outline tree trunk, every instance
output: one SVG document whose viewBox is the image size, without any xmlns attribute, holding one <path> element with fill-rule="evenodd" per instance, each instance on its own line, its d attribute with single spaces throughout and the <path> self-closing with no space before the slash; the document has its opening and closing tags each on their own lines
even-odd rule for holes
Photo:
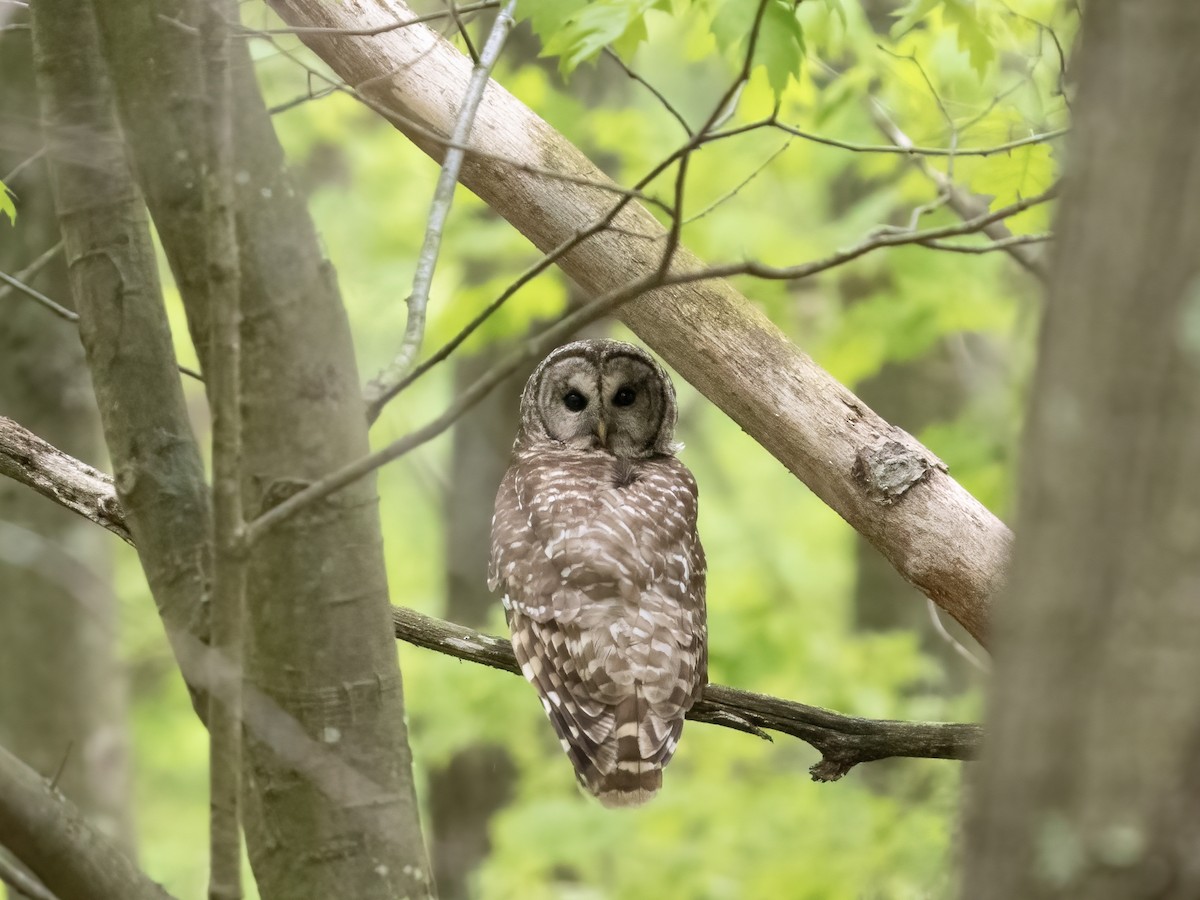
<svg viewBox="0 0 1200 900">
<path fill-rule="evenodd" d="M 303 898 L 427 896 L 432 890 L 419 824 L 403 710 L 402 687 L 391 630 L 374 478 L 368 478 L 265 535 L 251 550 L 247 586 L 247 844 L 263 898 Z M 257 88 L 245 41 L 234 39 L 231 48 L 242 316 L 243 502 L 249 517 L 367 451 L 366 421 L 350 335 L 332 267 L 324 258 L 305 205 L 284 170 L 282 153 Z M 206 89 L 197 27 L 211 11 L 208 3 L 97 0 L 96 7 L 123 123 L 143 189 L 181 291 L 203 367 L 210 372 L 204 235 L 207 215 L 200 194 Z M 216 14 L 237 18 L 232 5 L 220 4 Z"/>
<path fill-rule="evenodd" d="M 117 603 L 111 587 L 111 551 L 115 539 L 15 482 L 0 479 L 0 579 L 5 601 L 0 604 L 0 743 L 48 778 L 60 770 L 59 787 L 115 844 L 132 849 L 125 672 L 115 657 L 118 633 Z M 22 422 L 74 456 L 101 465 L 104 454 L 96 411 L 77 329 L 26 298 L 7 290 L 0 333 L 0 413 Z M 34 70 L 28 32 L 0 34 L 0 120 L 7 124 L 0 152 L 0 176 L 14 170 L 43 145 L 34 85 Z M 7 184 L 17 195 L 17 225 L 0 224 L 0 271 L 18 272 L 56 245 L 60 239 L 44 160 L 37 160 Z M 29 279 L 39 290 L 66 305 L 72 304 L 66 270 L 60 253 Z"/>
<path fill-rule="evenodd" d="M 1200 410 L 1200 53 L 1200 7 L 1192 0 L 1137 4 L 1096 0 L 1085 8 L 1069 186 L 1056 232 L 1059 239 L 1024 450 L 1017 544 L 1011 585 L 998 622 L 996 669 L 988 744 L 970 808 L 964 898 L 993 898 L 1192 898 L 1200 895 L 1200 702 Z"/>
</svg>

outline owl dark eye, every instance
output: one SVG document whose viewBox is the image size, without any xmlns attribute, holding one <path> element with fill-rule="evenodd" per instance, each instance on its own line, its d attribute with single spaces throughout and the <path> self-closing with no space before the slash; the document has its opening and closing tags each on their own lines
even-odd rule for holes
<svg viewBox="0 0 1200 900">
<path fill-rule="evenodd" d="M 634 389 L 626 386 L 619 389 L 615 394 L 612 401 L 615 406 L 622 407 L 626 407 L 632 405 L 636 399 L 636 393 Z"/>
<path fill-rule="evenodd" d="M 564 396 L 563 401 L 568 410 L 575 412 L 582 411 L 587 405 L 587 398 L 577 391 L 571 390 Z"/>
</svg>

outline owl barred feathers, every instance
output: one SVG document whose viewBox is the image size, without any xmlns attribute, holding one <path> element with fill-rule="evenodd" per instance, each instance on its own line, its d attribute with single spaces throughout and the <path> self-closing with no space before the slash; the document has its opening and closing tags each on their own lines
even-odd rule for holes
<svg viewBox="0 0 1200 900">
<path fill-rule="evenodd" d="M 704 554 L 696 531 L 697 487 L 689 470 L 672 455 L 676 405 L 671 381 L 647 353 L 630 345 L 612 341 L 580 341 L 557 349 L 533 374 L 523 393 L 521 423 L 511 464 L 500 485 L 493 522 L 489 586 L 502 588 L 515 653 L 525 678 L 533 684 L 582 786 L 607 806 L 634 806 L 648 801 L 662 785 L 662 770 L 676 750 L 685 714 L 699 697 L 707 678 Z"/>
</svg>

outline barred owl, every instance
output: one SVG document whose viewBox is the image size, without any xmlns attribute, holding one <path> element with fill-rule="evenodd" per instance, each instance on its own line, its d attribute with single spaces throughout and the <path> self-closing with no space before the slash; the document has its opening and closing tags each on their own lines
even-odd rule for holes
<svg viewBox="0 0 1200 900">
<path fill-rule="evenodd" d="M 696 528 L 697 486 L 691 473 L 675 456 L 676 395 L 668 376 L 644 350 L 608 339 L 570 343 L 552 352 L 531 376 L 522 395 L 520 424 L 510 465 L 499 488 L 493 521 L 489 587 L 501 587 L 514 650 L 524 677 L 533 684 L 582 786 L 607 806 L 637 806 L 651 799 L 662 785 L 662 770 L 675 753 L 686 713 L 699 697 L 707 680 L 707 633 L 705 617 L 705 559 Z"/>
</svg>

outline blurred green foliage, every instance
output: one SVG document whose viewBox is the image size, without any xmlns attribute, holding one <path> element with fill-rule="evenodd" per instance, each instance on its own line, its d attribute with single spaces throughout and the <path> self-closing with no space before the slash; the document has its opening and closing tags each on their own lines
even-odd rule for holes
<svg viewBox="0 0 1200 900">
<path fill-rule="evenodd" d="M 816 752 L 786 737 L 769 744 L 725 729 L 690 724 L 659 799 L 640 811 L 608 811 L 582 798 L 532 691 L 517 678 L 402 645 L 411 734 L 420 772 L 445 762 L 457 750 L 483 739 L 507 747 L 519 769 L 515 800 L 491 822 L 494 851 L 475 878 L 479 896 L 489 898 L 909 898 L 950 896 L 961 765 L 907 760 L 863 767 L 835 785 L 813 784 L 807 774 Z M 710 561 L 711 679 L 864 716 L 950 720 L 980 716 L 979 683 L 949 677 L 913 629 L 868 633 L 854 627 L 854 533 L 788 472 L 696 392 L 681 384 L 683 455 L 701 485 L 701 530 Z M 1060 48 L 1070 48 L 1076 26 L 1074 4 L 1054 0 L 915 0 L 905 3 L 767 1 L 771 31 L 728 128 L 767 116 L 847 143 L 886 145 L 871 115 L 875 103 L 920 147 L 987 147 L 1067 125 Z M 926 426 L 919 434 L 971 491 L 1001 515 L 1008 513 L 1022 388 L 1029 368 L 1039 285 L 1002 254 L 962 255 L 912 247 L 877 253 L 803 283 L 740 281 L 738 286 L 837 378 L 854 387 L 889 366 L 919 362 L 937 346 L 951 346 L 969 399 L 961 414 Z M 495 77 L 625 184 L 632 183 L 685 139 L 681 128 L 656 100 L 597 51 L 609 43 L 694 125 L 702 123 L 740 65 L 752 0 L 557 0 L 521 4 L 526 23 L 514 36 Z M 686 193 L 684 241 L 713 264 L 751 258 L 778 265 L 805 262 L 860 240 L 881 224 L 906 225 L 913 209 L 936 198 L 936 186 L 903 155 L 849 151 L 764 128 L 710 144 L 692 157 Z M 396 351 L 437 167 L 370 111 L 337 93 L 293 105 L 274 119 L 339 275 L 366 379 Z M 125 602 L 125 650 L 134 679 L 141 862 L 180 897 L 202 897 L 206 848 L 206 742 L 172 665 L 136 563 L 127 553 L 118 584 Z M 442 503 L 450 442 L 444 437 L 383 470 L 379 482 L 393 602 L 440 615 L 453 548 L 443 547 Z M 538 256 L 528 242 L 465 190 L 458 191 L 431 296 L 426 353 L 446 341 Z M 1044 190 L 1057 178 L 1060 145 L 1046 142 L 988 156 L 931 158 L 928 163 L 997 207 Z M 565 307 L 571 286 L 554 270 L 523 289 L 461 351 L 513 339 Z M 293 36 L 252 44 L 270 104 L 286 104 L 322 87 L 294 61 L 325 69 Z M 371 435 L 379 446 L 435 416 L 452 398 L 450 372 L 442 365 L 389 407 Z M 1017 234 L 1047 229 L 1050 211 L 1040 206 L 1010 221 Z M 194 361 L 177 299 L 170 308 L 183 362 Z M 675 176 L 670 169 L 646 189 L 669 199 Z M 277 25 L 260 7 L 245 8 L 248 26 Z M 958 221 L 943 206 L 923 217 L 923 225 Z M 198 427 L 205 420 L 202 394 L 189 384 Z M 498 602 L 489 630 L 506 634 Z"/>
</svg>

